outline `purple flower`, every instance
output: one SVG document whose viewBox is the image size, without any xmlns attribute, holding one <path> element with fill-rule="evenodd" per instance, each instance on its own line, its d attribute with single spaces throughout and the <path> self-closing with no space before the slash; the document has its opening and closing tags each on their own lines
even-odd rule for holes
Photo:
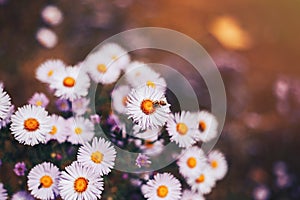
<svg viewBox="0 0 300 200">
<path fill-rule="evenodd" d="M 95 124 L 99 124 L 101 120 L 101 117 L 97 114 L 92 115 L 90 116 L 90 120 Z"/>
<path fill-rule="evenodd" d="M 148 156 L 143 154 L 138 154 L 138 157 L 136 159 L 136 164 L 139 168 L 150 165 L 151 163 L 151 161 L 150 161 Z"/>
<path fill-rule="evenodd" d="M 58 110 L 63 112 L 67 112 L 71 110 L 71 108 L 70 104 L 68 100 L 64 99 L 60 98 L 62 99 L 55 100 L 57 101 L 55 103 Z"/>
<path fill-rule="evenodd" d="M 37 92 L 30 98 L 32 99 L 29 99 L 28 103 L 32 105 L 44 107 L 44 108 L 49 104 L 49 100 L 44 93 L 37 93 Z"/>
<path fill-rule="evenodd" d="M 16 193 L 14 193 L 11 200 L 34 200 L 34 197 L 30 195 L 30 194 L 25 191 L 19 191 Z"/>
<path fill-rule="evenodd" d="M 79 98 L 72 101 L 72 111 L 77 115 L 83 115 L 86 111 L 87 113 L 89 102 L 90 104 L 90 100 L 85 98 Z"/>
<path fill-rule="evenodd" d="M 24 162 L 20 162 L 16 163 L 14 168 L 13 170 L 17 176 L 23 176 L 25 175 L 25 171 L 27 171 L 27 170 L 26 166 Z"/>
</svg>

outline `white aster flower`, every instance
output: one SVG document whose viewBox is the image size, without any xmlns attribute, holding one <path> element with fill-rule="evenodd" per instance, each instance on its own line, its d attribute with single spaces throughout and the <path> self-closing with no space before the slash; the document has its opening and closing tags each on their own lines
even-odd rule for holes
<svg viewBox="0 0 300 200">
<path fill-rule="evenodd" d="M 134 125 L 132 129 L 133 131 L 133 135 L 138 138 L 146 140 L 157 140 L 157 139 L 161 132 L 161 128 L 148 128 L 144 130 L 138 125 Z"/>
<path fill-rule="evenodd" d="M 142 192 L 145 198 L 149 200 L 177 200 L 181 199 L 181 185 L 179 181 L 172 174 L 168 173 L 162 173 L 164 174 L 159 174 L 155 175 L 153 180 L 149 180 L 146 185 L 142 185 Z"/>
<path fill-rule="evenodd" d="M 130 62 L 130 57 L 127 52 L 127 51 L 117 44 L 113 43 L 107 43 L 109 44 L 104 44 L 99 51 L 101 54 L 105 55 L 113 61 L 115 66 L 120 69 L 125 69 L 123 68 L 127 67 Z"/>
<path fill-rule="evenodd" d="M 92 140 L 92 144 L 86 143 L 82 146 L 79 148 L 78 152 L 77 159 L 81 164 L 90 168 L 95 172 L 100 174 L 101 176 L 103 175 L 107 175 L 111 170 L 114 166 L 114 162 L 116 157 L 116 151 L 110 142 L 106 141 L 102 138 L 97 139 L 96 137 Z"/>
<path fill-rule="evenodd" d="M 65 168 L 65 171 L 62 172 L 60 181 L 59 185 L 60 195 L 64 200 L 94 200 L 101 199 L 101 194 L 103 190 L 103 180 L 98 173 L 95 172 L 77 162 L 73 162 L 71 165 Z"/>
<path fill-rule="evenodd" d="M 39 43 L 43 46 L 50 49 L 56 46 L 58 39 L 56 33 L 51 30 L 51 29 L 46 28 L 42 27 L 44 28 L 39 28 L 39 29 L 36 34 L 36 38 Z"/>
<path fill-rule="evenodd" d="M 12 122 L 10 129 L 16 140 L 23 144 L 33 146 L 40 143 L 45 143 L 46 141 L 46 134 L 51 131 L 50 118 L 48 115 L 48 113 L 44 108 L 30 105 L 25 105 L 17 110 L 11 118 L 11 122 Z"/>
<path fill-rule="evenodd" d="M 58 59 L 51 59 L 47 60 L 40 65 L 38 67 L 36 70 L 36 78 L 40 81 L 44 83 L 46 83 L 50 84 L 53 80 L 53 76 L 54 74 L 57 70 L 65 68 L 65 66 L 64 62 Z"/>
<path fill-rule="evenodd" d="M 46 108 L 46 107 L 49 103 L 49 99 L 47 97 L 44 93 L 38 93 L 36 92 L 28 101 L 28 103 L 32 105 L 39 106 Z"/>
<path fill-rule="evenodd" d="M 2 183 L 0 183 L 0 198 L 1 200 L 5 200 L 9 197 L 7 197 L 7 192 Z"/>
<path fill-rule="evenodd" d="M 142 129 L 151 128 L 156 128 L 164 125 L 169 117 L 170 110 L 169 105 L 162 90 L 144 86 L 144 87 L 133 89 L 128 96 L 127 109 L 127 113 L 131 119 L 132 118 L 135 123 L 142 127 Z"/>
<path fill-rule="evenodd" d="M 171 138 L 171 141 L 175 141 L 176 144 L 180 147 L 188 148 L 189 147 L 196 143 L 196 141 L 194 138 L 197 133 L 197 119 L 195 115 L 189 112 L 183 111 L 180 113 L 175 113 L 175 115 L 170 115 L 170 116 L 167 122 L 167 128 L 166 128 Z"/>
<path fill-rule="evenodd" d="M 84 144 L 85 142 L 89 142 L 94 136 L 94 124 L 88 119 L 78 116 L 79 117 L 73 117 L 68 119 L 67 122 L 67 128 L 69 135 L 67 139 L 67 141 L 71 142 L 73 144 Z"/>
<path fill-rule="evenodd" d="M 54 95 L 58 97 L 60 97 L 71 100 L 71 101 L 75 99 L 83 97 L 87 95 L 90 84 L 90 80 L 87 74 L 81 70 L 81 67 L 75 66 L 73 67 L 67 67 L 57 70 L 53 76 L 53 80 L 50 84 L 50 88 L 55 89 L 55 91 Z"/>
<path fill-rule="evenodd" d="M 207 160 L 205 155 L 202 149 L 198 148 L 196 145 L 185 150 L 183 150 L 177 163 L 177 164 L 179 167 L 179 172 L 185 177 L 194 177 L 198 175 L 198 172 L 202 170 L 207 164 Z"/>
<path fill-rule="evenodd" d="M 218 133 L 217 129 L 218 125 L 218 123 L 215 117 L 210 113 L 206 111 L 201 111 L 196 114 L 198 118 L 197 120 L 198 126 L 198 132 L 195 137 L 196 140 L 198 141 L 207 142 L 211 140 L 216 137 Z"/>
<path fill-rule="evenodd" d="M 8 94 L 4 91 L 2 87 L 0 85 L 0 120 L 2 120 L 6 118 L 6 117 L 9 112 L 11 105 L 11 100 Z"/>
<path fill-rule="evenodd" d="M 113 109 L 119 113 L 124 114 L 126 113 L 126 107 L 128 99 L 128 94 L 129 94 L 131 90 L 129 86 L 125 85 L 122 85 L 117 88 L 114 89 L 111 94 L 112 102 Z"/>
<path fill-rule="evenodd" d="M 193 191 L 188 190 L 184 190 L 184 192 L 183 192 L 181 200 L 205 200 L 205 199 L 202 194 L 193 192 Z"/>
<path fill-rule="evenodd" d="M 161 140 L 154 139 L 148 138 L 150 139 L 145 140 L 142 146 L 140 146 L 140 149 L 143 150 L 143 153 L 150 156 L 154 156 L 158 155 L 162 152 L 164 148 L 163 141 Z"/>
<path fill-rule="evenodd" d="M 216 180 L 213 175 L 213 171 L 211 169 L 209 165 L 208 164 L 205 168 L 199 171 L 198 172 L 197 176 L 188 177 L 187 179 L 187 183 L 191 186 L 193 192 L 197 192 L 204 195 L 210 193 L 212 189 L 215 185 Z"/>
<path fill-rule="evenodd" d="M 53 114 L 52 116 L 51 114 L 51 119 L 50 123 L 51 127 L 51 131 L 46 134 L 46 142 L 50 141 L 51 140 L 56 140 L 60 143 L 61 143 L 65 142 L 68 135 L 66 125 L 66 121 L 63 117 Z"/>
<path fill-rule="evenodd" d="M 76 99 L 71 102 L 72 104 L 72 111 L 77 115 L 81 115 L 85 114 L 88 110 L 88 105 L 89 107 L 90 100 L 86 98 L 79 98 L 77 99 Z"/>
<path fill-rule="evenodd" d="M 63 15 L 61 11 L 58 7 L 52 5 L 48 5 L 42 10 L 41 15 L 44 21 L 51 25 L 58 25 L 62 22 L 63 18 Z"/>
<path fill-rule="evenodd" d="M 60 176 L 60 172 L 58 168 L 53 164 L 48 162 L 44 162 L 44 163 L 36 165 L 34 168 L 32 168 L 28 175 L 28 188 L 31 192 L 32 195 L 36 198 L 44 200 L 54 199 L 58 196 L 59 192 L 58 188 L 58 184 Z"/>
<path fill-rule="evenodd" d="M 85 69 L 92 79 L 93 81 L 97 83 L 108 84 L 114 83 L 119 77 L 121 72 L 121 70 L 116 64 L 112 58 L 105 54 L 101 53 L 101 51 L 98 51 L 88 56 L 86 60 L 84 62 Z"/>
<path fill-rule="evenodd" d="M 211 151 L 208 155 L 208 161 L 210 165 L 213 172 L 213 176 L 218 180 L 219 180 L 223 179 L 226 174 L 228 170 L 228 166 L 226 160 L 224 156 L 220 151 L 214 150 L 215 151 Z"/>
<path fill-rule="evenodd" d="M 141 62 L 135 61 L 136 62 L 132 62 L 126 70 L 125 75 L 127 81 L 131 86 L 135 88 L 137 87 L 146 86 L 154 88 L 158 87 L 164 90 L 165 90 L 166 84 L 167 86 L 165 79 L 161 77 L 161 75 L 153 70 L 151 68 L 149 65 Z"/>
</svg>

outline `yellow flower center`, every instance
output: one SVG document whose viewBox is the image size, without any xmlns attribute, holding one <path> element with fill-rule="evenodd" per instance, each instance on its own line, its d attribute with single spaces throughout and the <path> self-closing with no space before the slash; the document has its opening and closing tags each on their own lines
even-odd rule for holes
<svg viewBox="0 0 300 200">
<path fill-rule="evenodd" d="M 176 128 L 177 132 L 181 135 L 185 135 L 188 131 L 188 128 L 186 124 L 184 123 L 178 123 L 176 126 Z"/>
<path fill-rule="evenodd" d="M 199 129 L 202 133 L 203 132 L 206 130 L 206 123 L 204 121 L 200 121 L 199 124 Z"/>
<path fill-rule="evenodd" d="M 80 127 L 76 127 L 78 128 L 74 128 L 76 129 L 74 130 L 77 135 L 81 134 L 82 133 L 82 129 Z"/>
<path fill-rule="evenodd" d="M 39 127 L 39 122 L 34 118 L 29 118 L 25 120 L 24 123 L 24 128 L 28 131 L 36 131 Z"/>
<path fill-rule="evenodd" d="M 66 87 L 73 87 L 75 84 L 75 79 L 71 77 L 66 77 L 63 81 L 63 85 Z"/>
<path fill-rule="evenodd" d="M 141 105 L 141 109 L 143 112 L 144 113 L 147 115 L 151 114 L 155 111 L 155 107 L 154 106 L 153 101 L 149 100 L 150 99 L 146 99 L 142 101 Z"/>
<path fill-rule="evenodd" d="M 47 175 L 44 176 L 40 178 L 40 182 L 41 186 L 45 188 L 49 188 L 53 183 L 53 181 L 51 177 Z"/>
<path fill-rule="evenodd" d="M 189 168 L 193 168 L 197 165 L 197 161 L 194 157 L 190 157 L 187 161 L 187 164 Z"/>
<path fill-rule="evenodd" d="M 122 100 L 123 107 L 124 106 L 126 106 L 128 101 L 128 100 L 127 96 L 124 96 Z"/>
<path fill-rule="evenodd" d="M 145 147 L 149 149 L 153 147 L 154 145 L 152 141 L 150 140 L 145 140 L 144 143 Z"/>
<path fill-rule="evenodd" d="M 212 160 L 214 161 L 210 161 L 212 162 L 210 163 L 212 168 L 214 168 L 214 169 L 218 167 L 218 162 L 216 160 Z"/>
<path fill-rule="evenodd" d="M 50 132 L 49 133 L 49 134 L 54 135 L 57 133 L 57 127 L 56 126 L 52 126 L 52 128 Z"/>
<path fill-rule="evenodd" d="M 196 180 L 196 183 L 200 184 L 198 183 L 203 183 L 205 181 L 205 177 L 202 173 Z"/>
<path fill-rule="evenodd" d="M 156 84 L 155 83 L 151 81 L 147 81 L 146 84 L 149 88 L 150 87 L 155 88 L 156 86 Z"/>
<path fill-rule="evenodd" d="M 80 177 L 76 179 L 74 183 L 74 188 L 76 192 L 81 193 L 85 191 L 86 191 L 86 190 L 88 186 L 88 180 L 86 178 Z"/>
<path fill-rule="evenodd" d="M 158 197 L 163 198 L 167 196 L 169 191 L 168 192 L 168 187 L 164 186 L 166 185 L 162 185 L 158 187 L 157 190 L 157 196 L 160 196 Z"/>
<path fill-rule="evenodd" d="M 36 106 L 42 106 L 42 101 L 36 101 Z"/>
<path fill-rule="evenodd" d="M 53 70 L 49 70 L 47 74 L 48 76 L 48 77 L 52 76 L 54 71 Z"/>
<path fill-rule="evenodd" d="M 93 153 L 92 152 L 91 159 L 94 163 L 100 164 L 103 160 L 103 154 L 98 151 L 97 151 Z"/>
<path fill-rule="evenodd" d="M 101 73 L 105 73 L 107 70 L 107 68 L 105 64 L 101 64 L 97 65 L 97 70 Z"/>
<path fill-rule="evenodd" d="M 114 55 L 112 56 L 112 60 L 116 61 L 118 58 L 118 56 Z"/>
</svg>

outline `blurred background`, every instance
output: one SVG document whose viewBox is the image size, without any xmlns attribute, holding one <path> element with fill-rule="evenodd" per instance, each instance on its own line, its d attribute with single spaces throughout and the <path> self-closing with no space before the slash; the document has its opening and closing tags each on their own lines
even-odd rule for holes
<svg viewBox="0 0 300 200">
<path fill-rule="evenodd" d="M 295 0 L 279 1 L 228 0 L 224 1 L 212 0 L 208 1 L 200 0 L 177 1 L 169 0 L 158 1 L 134 0 L 102 0 L 60 1 L 42 0 L 31 2 L 20 0 L 0 0 L 0 78 L 16 106 L 22 106 L 36 91 L 48 93 L 47 89 L 34 78 L 35 69 L 45 60 L 51 58 L 59 58 L 69 65 L 74 65 L 83 60 L 96 45 L 109 37 L 122 31 L 134 28 L 151 26 L 169 28 L 184 33 L 199 42 L 211 56 L 219 68 L 226 88 L 228 109 L 225 125 L 221 136 L 215 148 L 224 152 L 229 163 L 229 174 L 223 179 L 206 199 L 300 199 L 300 168 L 299 149 L 300 139 L 298 135 L 300 130 L 300 67 L 298 66 L 300 54 L 300 1 Z M 133 59 L 169 64 L 184 74 L 199 94 L 201 106 L 209 108 L 208 93 L 201 91 L 202 83 L 183 62 L 178 62 L 165 53 L 157 56 L 155 52 L 132 52 Z M 54 5 L 56 9 L 45 10 L 50 5 Z M 139 38 L 132 38 L 132 40 L 138 42 Z"/>
</svg>

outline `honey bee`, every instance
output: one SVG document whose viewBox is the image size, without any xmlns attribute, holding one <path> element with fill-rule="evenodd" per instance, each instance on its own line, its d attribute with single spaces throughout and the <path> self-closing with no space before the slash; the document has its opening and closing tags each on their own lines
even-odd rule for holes
<svg viewBox="0 0 300 200">
<path fill-rule="evenodd" d="M 154 101 L 153 104 L 155 108 L 159 108 L 158 107 L 167 105 L 167 103 L 165 101 L 161 100 L 156 100 L 158 101 Z"/>
</svg>

